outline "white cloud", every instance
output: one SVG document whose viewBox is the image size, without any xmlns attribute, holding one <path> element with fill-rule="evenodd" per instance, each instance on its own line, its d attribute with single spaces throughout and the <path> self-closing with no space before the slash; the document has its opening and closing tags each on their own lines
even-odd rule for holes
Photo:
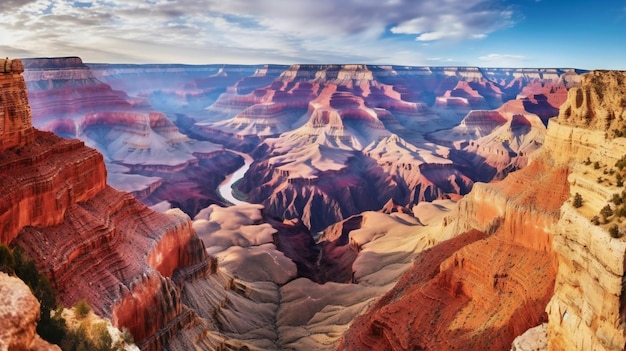
<svg viewBox="0 0 626 351">
<path fill-rule="evenodd" d="M 509 54 L 492 53 L 487 55 L 479 57 L 479 60 L 483 62 L 487 65 L 493 67 L 517 67 L 521 65 L 528 60 L 526 56 L 521 55 Z"/>
<path fill-rule="evenodd" d="M 173 62 L 196 63 L 219 62 L 242 63 L 275 62 L 365 62 L 419 64 L 425 62 L 420 46 L 406 43 L 403 35 L 414 35 L 417 40 L 423 42 L 470 38 L 479 39 L 512 24 L 512 11 L 499 5 L 499 0 L 346 0 L 339 2 L 335 0 L 178 0 L 0 0 L 0 21 L 4 32 L 0 39 L 0 47 L 6 48 L 9 55 L 22 55 L 26 52 L 32 52 L 34 56 L 57 56 L 78 55 L 88 62 L 100 61 L 117 62 Z"/>
</svg>

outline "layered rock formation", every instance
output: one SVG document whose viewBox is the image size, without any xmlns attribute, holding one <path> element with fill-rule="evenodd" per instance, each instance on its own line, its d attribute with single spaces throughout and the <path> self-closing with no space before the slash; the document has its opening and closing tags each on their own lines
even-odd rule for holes
<svg viewBox="0 0 626 351">
<path fill-rule="evenodd" d="M 298 95 L 308 100 L 308 110 L 295 124 L 304 124 L 275 138 L 267 138 L 253 154 L 257 160 L 248 171 L 262 176 L 243 179 L 240 189 L 247 193 L 250 201 L 263 203 L 270 214 L 283 218 L 298 218 L 314 232 L 327 225 L 365 210 L 380 209 L 390 198 L 402 205 L 413 205 L 417 203 L 466 193 L 473 183 L 446 158 L 446 150 L 421 142 L 418 147 L 398 135 L 406 135 L 419 142 L 421 134 L 440 119 L 424 105 L 402 100 L 402 95 L 389 86 L 375 80 L 373 70 L 361 65 L 327 66 L 316 67 L 295 65 L 286 70 L 271 88 L 300 87 L 313 87 L 313 96 Z M 362 195 L 367 193 L 377 193 L 376 197 Z M 386 189 L 377 192 L 372 189 Z"/>
<path fill-rule="evenodd" d="M 424 253 L 394 288 L 361 317 L 357 318 L 341 343 L 343 349 L 485 349 L 509 349 L 514 337 L 545 321 L 544 307 L 548 315 L 547 327 L 533 330 L 550 350 L 593 349 L 604 350 L 622 350 L 625 344 L 622 310 L 624 243 L 622 239 L 612 239 L 606 231 L 610 225 L 596 226 L 590 221 L 619 189 L 609 181 L 597 183 L 585 158 L 602 160 L 603 167 L 614 164 L 626 151 L 623 138 L 607 139 L 611 128 L 619 130 L 626 120 L 623 115 L 623 73 L 594 72 L 584 78 L 581 88 L 571 90 L 557 120 L 550 120 L 545 144 L 541 151 L 533 155 L 528 166 L 497 183 L 476 185 L 445 222 L 446 232 L 463 234 Z M 583 194 L 584 204 L 576 209 L 568 198 L 575 192 Z M 529 344 L 520 339 L 514 348 L 523 349 Z M 600 99 L 593 93 L 605 95 L 607 99 Z M 597 109 L 585 104 L 596 102 Z M 547 329 L 547 336 L 539 335 Z M 527 188 L 521 184 L 534 184 Z"/>
<path fill-rule="evenodd" d="M 283 218 L 297 218 L 314 231 L 364 210 L 379 209 L 390 199 L 405 207 L 424 201 L 467 194 L 474 180 L 487 181 L 501 178 L 527 164 L 528 158 L 543 142 L 548 115 L 556 113 L 563 91 L 576 83 L 577 72 L 560 70 L 522 70 L 463 68 L 423 68 L 355 65 L 294 65 L 286 69 L 272 84 L 241 95 L 235 88 L 229 88 L 208 111 L 213 117 L 196 124 L 197 132 L 204 138 L 246 151 L 259 144 L 253 155 L 256 160 L 248 173 L 261 176 L 244 178 L 238 189 L 248 194 L 248 201 L 262 203 L 270 214 Z M 369 191 L 377 188 L 376 196 L 362 199 L 358 195 Z M 466 113 L 466 118 L 451 131 L 429 132 L 456 125 Z M 212 122 L 211 118 L 235 116 L 220 122 Z"/>
<path fill-rule="evenodd" d="M 604 177 L 604 170 L 611 169 L 626 152 L 626 141 L 623 137 L 613 138 L 613 133 L 621 131 L 626 124 L 626 74 L 622 72 L 592 72 L 584 77 L 582 86 L 569 92 L 567 101 L 562 108 L 558 118 L 550 122 L 548 138 L 559 158 L 571 164 L 572 172 L 568 179 L 572 187 L 571 194 L 578 193 L 583 197 L 582 206 L 576 207 L 573 201 L 564 204 L 561 209 L 561 217 L 554 232 L 554 249 L 557 254 L 559 264 L 554 295 L 547 309 L 549 317 L 548 328 L 548 350 L 590 349 L 605 350 L 622 350 L 626 344 L 626 329 L 624 325 L 624 265 L 626 244 L 620 235 L 609 235 L 608 230 L 612 224 L 594 225 L 590 219 L 599 214 L 615 194 L 621 194 L 623 188 L 609 181 L 598 182 L 598 177 Z M 601 170 L 585 164 L 587 158 L 601 162 Z M 608 221 L 616 223 L 614 218 Z M 621 173 L 623 169 L 616 169 Z"/>
<path fill-rule="evenodd" d="M 227 87 L 235 85 L 240 93 L 246 93 L 256 88 L 269 84 L 281 72 L 276 72 L 278 66 L 203 65 L 151 64 L 141 65 L 98 64 L 87 64 L 96 78 L 114 88 L 125 92 L 134 97 L 148 100 L 151 106 L 168 114 L 173 113 L 179 114 L 183 113 L 198 116 L 208 106 L 214 103 L 219 96 L 226 91 Z"/>
<path fill-rule="evenodd" d="M 29 87 L 29 96 L 33 113 L 35 126 L 42 127 L 61 116 L 74 117 L 72 116 L 87 110 L 101 110 L 104 106 L 108 109 L 130 109 L 132 102 L 124 92 L 114 90 L 109 86 L 98 81 L 81 59 L 76 57 L 60 58 L 24 59 L 25 71 L 24 76 Z"/>
<path fill-rule="evenodd" d="M 196 315 L 181 303 L 179 291 L 170 279 L 189 279 L 211 273 L 211 264 L 187 216 L 178 211 L 162 214 L 154 212 L 135 200 L 132 195 L 116 191 L 106 185 L 106 174 L 102 156 L 77 140 L 64 140 L 48 132 L 41 132 L 30 126 L 30 113 L 20 62 L 14 61 L 11 69 L 0 74 L 3 120 L 2 140 L 13 141 L 4 145 L 0 157 L 0 188 L 4 189 L 0 198 L 2 233 L 0 243 L 21 246 L 50 280 L 64 306 L 69 306 L 84 298 L 97 313 L 111 319 L 117 327 L 129 329 L 140 346 L 146 350 L 161 349 L 174 339 L 205 341 L 206 329 Z M 194 266 L 194 276 L 186 272 Z"/>
<path fill-rule="evenodd" d="M 194 140 L 181 133 L 165 114 L 154 110 L 146 99 L 140 96 L 130 97 L 125 92 L 117 90 L 97 79 L 96 74 L 77 57 L 26 60 L 26 79 L 33 104 L 33 122 L 36 127 L 51 131 L 61 136 L 80 139 L 104 154 L 108 172 L 107 182 L 120 190 L 129 191 L 149 205 L 167 201 L 193 215 L 202 208 L 212 203 L 222 203 L 215 190 L 226 174 L 238 167 L 243 161 L 239 156 L 226 152 L 223 147 L 204 141 Z M 181 84 L 204 74 L 210 68 L 162 67 L 156 80 Z M 133 79 L 138 74 L 150 71 L 150 67 L 132 70 L 108 71 L 106 67 L 98 67 L 98 76 L 112 78 L 132 74 Z M 147 74 L 145 81 L 134 79 L 139 88 L 147 89 L 145 84 L 154 83 L 155 76 Z M 181 198 L 177 192 L 183 182 L 185 198 Z M 233 83 L 237 79 L 232 79 L 222 84 Z M 207 167 L 213 172 L 208 175 Z M 136 94 L 138 90 L 129 90 Z"/>
<path fill-rule="evenodd" d="M 25 283 L 19 279 L 0 272 L 0 350 L 6 351 L 10 350 L 21 351 L 37 350 L 42 351 L 60 351 L 60 348 L 49 344 L 40 338 L 36 333 L 36 327 L 40 314 L 40 304 Z"/>
</svg>

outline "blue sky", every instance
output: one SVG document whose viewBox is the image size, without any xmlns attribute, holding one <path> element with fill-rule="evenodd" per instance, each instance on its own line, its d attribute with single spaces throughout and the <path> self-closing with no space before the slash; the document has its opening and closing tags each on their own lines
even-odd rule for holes
<svg viewBox="0 0 626 351">
<path fill-rule="evenodd" d="M 356 63 L 445 66 L 524 67 L 571 67 L 587 69 L 626 69 L 626 1 L 622 0 L 441 0 L 91 0 L 1 0 L 0 5 L 0 56 L 24 57 L 79 56 L 86 62 L 135 63 L 185 63 L 192 64 L 215 63 Z"/>
</svg>

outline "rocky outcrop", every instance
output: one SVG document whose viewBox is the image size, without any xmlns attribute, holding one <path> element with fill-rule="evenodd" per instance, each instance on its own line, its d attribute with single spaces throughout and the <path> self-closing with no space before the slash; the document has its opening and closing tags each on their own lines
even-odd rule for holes
<svg viewBox="0 0 626 351">
<path fill-rule="evenodd" d="M 0 77 L 1 91 L 0 100 L 1 106 L 0 115 L 4 119 L 1 125 L 0 134 L 1 138 L 0 145 L 0 152 L 8 148 L 22 145 L 33 139 L 34 132 L 32 126 L 30 108 L 27 101 L 25 82 L 19 77 L 23 70 L 23 64 L 18 60 L 0 60 L 0 66 L 2 69 Z"/>
<path fill-rule="evenodd" d="M 559 115 L 559 122 L 569 125 L 594 130 L 609 131 L 612 135 L 616 135 L 616 131 L 621 133 L 626 117 L 626 101 L 623 96 L 626 96 L 626 83 L 623 72 L 611 71 L 608 72 L 596 71 L 588 74 L 584 77 L 581 87 L 571 89 L 568 93 L 568 100 L 563 106 Z"/>
<path fill-rule="evenodd" d="M 40 338 L 36 333 L 36 327 L 40 314 L 40 304 L 25 283 L 16 277 L 11 277 L 4 273 L 0 272 L 0 350 L 5 351 L 61 351 L 58 346 L 49 344 Z"/>
<path fill-rule="evenodd" d="M 615 217 L 607 220 L 614 223 L 595 225 L 592 220 L 611 199 L 615 193 L 619 197 L 624 188 L 609 181 L 599 181 L 626 152 L 626 143 L 623 137 L 613 138 L 613 134 L 619 134 L 626 124 L 625 106 L 626 94 L 624 87 L 626 76 L 623 72 L 593 72 L 583 78 L 583 85 L 578 89 L 572 90 L 557 120 L 550 121 L 548 141 L 561 147 L 554 150 L 563 162 L 569 162 L 572 172 L 568 178 L 572 194 L 579 193 L 583 199 L 581 207 L 570 200 L 561 207 L 560 219 L 555 229 L 553 246 L 559 262 L 554 294 L 547 309 L 549 317 L 548 328 L 548 350 L 586 349 L 603 350 L 622 350 L 626 344 L 626 330 L 624 326 L 624 268 L 626 245 L 620 234 L 609 235 L 608 230 L 615 222 Z M 588 160 L 598 160 L 601 166 L 596 169 Z"/>
</svg>

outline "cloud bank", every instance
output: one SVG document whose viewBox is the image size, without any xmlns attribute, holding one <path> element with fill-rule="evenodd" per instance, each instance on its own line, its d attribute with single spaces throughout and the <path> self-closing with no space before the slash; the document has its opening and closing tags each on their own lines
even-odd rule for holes
<svg viewBox="0 0 626 351">
<path fill-rule="evenodd" d="M 87 61 L 128 62 L 235 63 L 350 62 L 424 64 L 428 61 L 422 42 L 439 43 L 450 41 L 481 40 L 498 31 L 515 25 L 515 11 L 498 0 L 346 0 L 339 2 L 332 0 L 207 0 L 82 0 L 3 0 L 0 4 L 0 20 L 3 30 L 0 46 L 8 56 L 56 56 L 79 55 Z"/>
</svg>

